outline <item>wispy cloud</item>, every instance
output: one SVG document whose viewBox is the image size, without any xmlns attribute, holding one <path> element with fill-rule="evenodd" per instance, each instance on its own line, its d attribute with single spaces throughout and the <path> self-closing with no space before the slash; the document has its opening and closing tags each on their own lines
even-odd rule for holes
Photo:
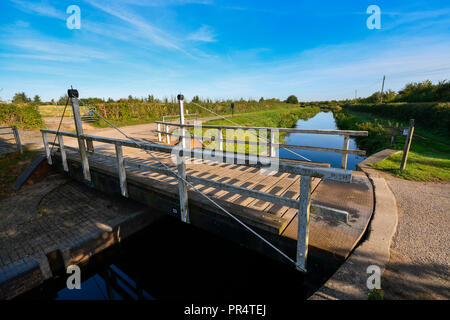
<svg viewBox="0 0 450 320">
<path fill-rule="evenodd" d="M 18 0 L 9 0 L 13 3 L 21 10 L 25 12 L 35 13 L 39 15 L 49 17 L 56 18 L 61 20 L 65 20 L 66 18 L 65 12 L 54 7 L 46 3 L 42 2 L 33 2 Z"/>
<path fill-rule="evenodd" d="M 214 42 L 218 41 L 215 38 L 216 36 L 212 28 L 206 25 L 204 25 L 201 27 L 196 31 L 192 33 L 187 36 L 187 40 L 199 41 L 204 42 Z"/>
<path fill-rule="evenodd" d="M 99 1 L 91 0 L 87 0 L 88 3 L 94 7 L 119 19 L 124 22 L 125 22 L 134 27 L 137 32 L 142 36 L 152 41 L 156 44 L 163 47 L 182 51 L 180 47 L 177 44 L 177 39 L 173 36 L 169 34 L 147 22 L 139 16 L 129 11 L 122 6 L 112 6 Z"/>
</svg>

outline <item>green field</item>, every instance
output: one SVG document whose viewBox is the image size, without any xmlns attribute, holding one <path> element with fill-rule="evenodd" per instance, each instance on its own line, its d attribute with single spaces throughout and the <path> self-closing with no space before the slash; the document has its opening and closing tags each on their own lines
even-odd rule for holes
<svg viewBox="0 0 450 320">
<path fill-rule="evenodd" d="M 42 117 L 61 117 L 64 111 L 65 106 L 61 105 L 42 105 L 38 107 L 39 113 L 40 113 Z M 73 113 L 72 108 L 70 105 L 68 105 L 65 112 L 65 117 L 73 117 Z M 80 114 L 82 115 L 87 112 L 89 112 L 88 108 L 84 106 L 80 106 Z"/>
</svg>

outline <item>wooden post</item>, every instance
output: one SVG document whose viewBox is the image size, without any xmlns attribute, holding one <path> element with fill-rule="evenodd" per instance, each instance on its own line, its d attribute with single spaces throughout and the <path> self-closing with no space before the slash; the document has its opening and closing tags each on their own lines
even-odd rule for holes
<svg viewBox="0 0 450 320">
<path fill-rule="evenodd" d="M 94 148 L 93 141 L 92 139 L 86 139 L 86 146 L 88 151 L 93 152 L 94 152 Z"/>
<path fill-rule="evenodd" d="M 67 160 L 67 158 L 64 146 L 63 138 L 61 134 L 58 134 L 58 141 L 63 165 L 64 171 L 69 172 Z"/>
<path fill-rule="evenodd" d="M 162 142 L 161 131 L 161 124 L 159 123 L 157 124 L 158 138 L 158 142 Z"/>
<path fill-rule="evenodd" d="M 49 146 L 46 132 L 42 132 L 43 143 L 47 159 L 48 164 L 51 165 L 52 165 L 52 160 Z"/>
<path fill-rule="evenodd" d="M 116 155 L 116 160 L 118 169 L 119 177 L 121 192 L 122 196 L 127 197 L 128 197 L 127 183 L 126 180 L 126 172 L 124 163 L 122 147 L 120 144 L 116 143 L 115 145 Z"/>
<path fill-rule="evenodd" d="M 188 204 L 188 190 L 186 182 L 180 179 L 178 179 L 180 203 L 180 210 L 181 220 L 186 223 L 190 223 L 189 211 Z M 179 154 L 183 151 L 178 151 L 177 156 L 177 161 L 178 175 L 185 180 L 186 180 L 186 167 L 183 155 Z"/>
<path fill-rule="evenodd" d="M 414 119 L 410 119 L 408 134 L 405 143 L 403 155 L 400 169 L 403 170 L 406 168 L 406 164 L 412 140 L 414 129 L 414 124 L 415 120 Z"/>
<path fill-rule="evenodd" d="M 19 134 L 18 130 L 16 126 L 13 126 L 12 128 L 14 135 L 16 143 L 18 150 L 21 154 L 23 153 L 23 149 L 21 143 Z"/>
<path fill-rule="evenodd" d="M 79 106 L 78 99 L 78 92 L 76 92 L 76 96 L 72 95 L 75 90 L 69 90 L 69 97 L 71 97 L 72 108 L 76 131 L 81 160 L 82 164 L 84 178 L 88 181 L 91 181 L 91 178 L 89 168 L 89 164 L 85 145 L 83 137 L 82 139 L 83 131 L 82 124 Z"/>
<path fill-rule="evenodd" d="M 297 269 L 301 271 L 306 272 L 306 263 L 308 250 L 309 234 L 309 222 L 311 199 L 311 182 L 312 178 L 309 176 L 300 176 L 300 197 L 299 202 L 298 223 L 297 256 Z"/>
<path fill-rule="evenodd" d="M 342 160 L 341 167 L 342 169 L 346 169 L 347 165 L 348 156 L 348 152 L 347 154 L 346 152 L 342 154 Z M 344 136 L 344 143 L 343 148 L 344 150 L 348 150 L 349 149 L 349 145 L 350 137 L 348 136 Z"/>
</svg>

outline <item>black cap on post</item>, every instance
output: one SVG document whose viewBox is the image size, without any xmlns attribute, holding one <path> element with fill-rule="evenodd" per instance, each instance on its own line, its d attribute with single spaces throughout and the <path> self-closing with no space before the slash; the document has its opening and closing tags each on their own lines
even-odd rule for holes
<svg viewBox="0 0 450 320">
<path fill-rule="evenodd" d="M 184 96 L 182 94 L 178 94 L 180 95 L 177 95 L 177 98 L 180 102 L 180 100 L 184 100 Z"/>
<path fill-rule="evenodd" d="M 68 94 L 69 98 L 78 98 L 79 96 L 79 94 L 77 90 L 75 89 L 68 89 Z"/>
</svg>

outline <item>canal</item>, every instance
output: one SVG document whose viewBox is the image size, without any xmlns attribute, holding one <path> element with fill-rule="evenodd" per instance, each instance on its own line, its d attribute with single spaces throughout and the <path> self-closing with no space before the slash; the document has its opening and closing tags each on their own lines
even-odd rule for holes
<svg viewBox="0 0 450 320">
<path fill-rule="evenodd" d="M 343 148 L 344 140 L 344 136 L 316 134 L 290 133 L 285 138 L 285 144 L 294 145 L 310 146 L 334 148 Z M 334 117 L 332 112 L 320 112 L 313 117 L 307 120 L 298 120 L 295 127 L 301 129 L 321 129 L 338 130 Z M 340 168 L 341 164 L 342 154 L 339 153 L 293 149 L 293 151 L 310 160 L 316 162 L 330 163 L 331 167 Z M 353 154 L 349 154 L 348 157 L 347 168 L 351 170 L 355 170 L 358 163 L 365 159 L 365 157 Z M 280 157 L 299 160 L 300 157 L 284 149 L 280 149 L 279 153 Z M 356 141 L 351 137 L 349 147 L 351 149 L 358 149 Z"/>
</svg>

